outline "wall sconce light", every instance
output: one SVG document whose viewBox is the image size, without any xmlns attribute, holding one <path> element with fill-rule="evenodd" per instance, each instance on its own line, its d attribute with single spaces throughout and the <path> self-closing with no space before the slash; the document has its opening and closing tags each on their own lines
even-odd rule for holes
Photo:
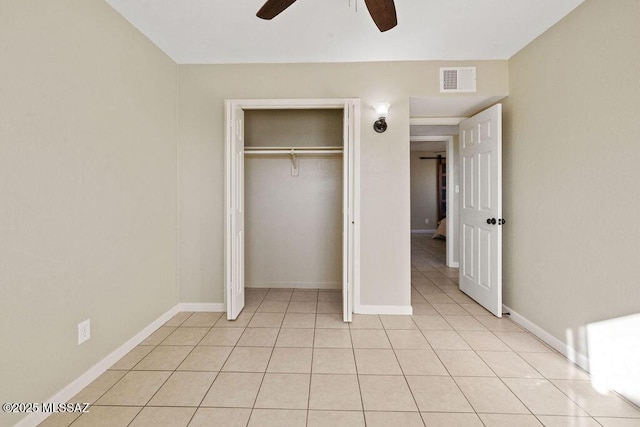
<svg viewBox="0 0 640 427">
<path fill-rule="evenodd" d="M 387 128 L 386 118 L 388 114 L 388 111 L 390 107 L 390 103 L 378 103 L 373 105 L 375 110 L 378 120 L 374 122 L 373 127 L 376 132 L 381 133 L 385 132 Z"/>
</svg>

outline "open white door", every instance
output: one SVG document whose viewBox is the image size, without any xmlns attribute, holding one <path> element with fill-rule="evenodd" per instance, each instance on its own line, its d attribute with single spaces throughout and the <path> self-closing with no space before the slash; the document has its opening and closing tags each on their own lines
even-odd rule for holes
<svg viewBox="0 0 640 427">
<path fill-rule="evenodd" d="M 461 290 L 498 317 L 502 317 L 502 223 L 502 178 L 501 174 L 502 128 L 502 105 L 498 104 L 460 123 L 460 180 L 462 190 L 460 200 L 460 256 L 459 285 Z"/>
<path fill-rule="evenodd" d="M 227 114 L 230 114 L 230 128 L 227 136 L 228 140 L 227 166 L 226 205 L 228 209 L 225 216 L 229 224 L 225 227 L 227 231 L 226 242 L 226 264 L 225 273 L 227 319 L 232 320 L 236 319 L 244 307 L 244 191 L 244 111 L 236 105 L 227 104 Z"/>
<path fill-rule="evenodd" d="M 355 104 L 350 101 L 346 101 L 344 109 L 343 166 L 343 320 L 351 323 L 353 311 L 353 284 L 354 238 L 354 202 L 353 198 L 354 184 L 354 130 Z"/>
</svg>

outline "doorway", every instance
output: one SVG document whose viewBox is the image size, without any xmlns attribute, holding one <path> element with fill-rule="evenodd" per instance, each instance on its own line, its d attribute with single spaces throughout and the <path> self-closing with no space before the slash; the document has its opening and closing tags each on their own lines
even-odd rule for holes
<svg viewBox="0 0 640 427">
<path fill-rule="evenodd" d="M 458 268 L 458 200 L 455 192 L 457 188 L 457 127 L 424 125 L 420 125 L 421 133 L 431 133 L 446 132 L 450 135 L 411 135 L 411 143 L 411 230 L 412 234 L 428 234 L 445 240 L 446 253 L 445 257 L 447 268 Z"/>
<path fill-rule="evenodd" d="M 300 99 L 226 100 L 225 201 L 225 274 L 225 299 L 228 319 L 234 320 L 244 308 L 246 232 L 245 223 L 246 218 L 245 205 L 245 154 L 253 158 L 257 155 L 282 156 L 290 158 L 292 177 L 299 173 L 300 159 L 306 156 L 342 155 L 342 202 L 340 208 L 342 258 L 341 284 L 343 303 L 343 319 L 346 323 L 352 320 L 354 300 L 359 294 L 359 272 L 355 269 L 359 264 L 359 187 L 359 126 L 360 104 L 358 99 L 316 99 L 308 100 Z M 316 146 L 306 144 L 281 146 L 275 140 L 273 144 L 254 146 L 245 146 L 245 111 L 268 110 L 342 110 L 341 146 L 322 145 Z"/>
<path fill-rule="evenodd" d="M 497 101 L 487 105 L 468 107 L 464 116 L 444 118 L 439 117 L 411 119 L 412 139 L 415 138 L 414 127 L 422 127 L 422 132 L 433 132 L 423 138 L 437 138 L 442 128 L 450 127 L 453 138 L 447 148 L 448 165 L 447 188 L 447 216 L 452 218 L 446 230 L 458 233 L 453 239 L 453 233 L 447 233 L 447 267 L 459 267 L 459 289 L 482 305 L 497 317 L 502 316 L 502 271 L 501 258 L 502 226 L 505 222 L 502 216 L 501 165 L 501 144 L 502 110 L 498 100 L 490 98 L 484 102 Z M 428 101 L 432 114 L 437 109 L 438 101 L 434 99 Z M 450 264 L 451 256 L 457 257 L 458 264 Z M 412 98 L 411 105 L 419 105 Z"/>
</svg>

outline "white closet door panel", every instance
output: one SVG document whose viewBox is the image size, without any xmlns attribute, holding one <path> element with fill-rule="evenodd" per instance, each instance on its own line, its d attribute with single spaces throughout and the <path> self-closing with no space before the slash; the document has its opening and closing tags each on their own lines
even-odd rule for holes
<svg viewBox="0 0 640 427">
<path fill-rule="evenodd" d="M 228 198 L 230 222 L 230 247 L 228 251 L 230 258 L 227 262 L 227 319 L 232 320 L 236 319 L 244 307 L 245 296 L 244 287 L 244 243 L 245 238 L 244 229 L 244 121 L 244 111 L 236 106 L 232 111 L 232 123 L 229 159 L 230 172 L 229 177 L 229 186 L 228 190 L 230 193 Z"/>
<path fill-rule="evenodd" d="M 354 150 L 354 128 L 355 106 L 353 102 L 345 102 L 344 115 L 343 166 L 343 320 L 351 323 L 353 312 L 354 252 L 354 222 L 353 218 L 354 206 L 353 194 L 354 190 L 354 160 L 353 156 Z"/>
</svg>

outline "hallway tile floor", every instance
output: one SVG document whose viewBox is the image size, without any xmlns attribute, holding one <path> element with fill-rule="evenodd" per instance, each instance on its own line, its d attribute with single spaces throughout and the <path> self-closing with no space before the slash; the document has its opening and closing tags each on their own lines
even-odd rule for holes
<svg viewBox="0 0 640 427">
<path fill-rule="evenodd" d="M 614 394 L 600 395 L 594 390 L 587 374 L 506 317 L 497 319 L 457 289 L 457 271 L 444 265 L 444 242 L 417 235 L 412 240 L 412 316 L 376 315 L 355 315 L 351 325 L 341 322 L 341 292 L 325 290 L 247 289 L 245 309 L 236 321 L 227 321 L 222 313 L 179 313 L 70 401 L 92 403 L 89 414 L 55 414 L 43 422 L 41 426 L 264 426 L 349 426 L 522 426 L 625 427 L 640 426 L 640 410 Z"/>
</svg>

